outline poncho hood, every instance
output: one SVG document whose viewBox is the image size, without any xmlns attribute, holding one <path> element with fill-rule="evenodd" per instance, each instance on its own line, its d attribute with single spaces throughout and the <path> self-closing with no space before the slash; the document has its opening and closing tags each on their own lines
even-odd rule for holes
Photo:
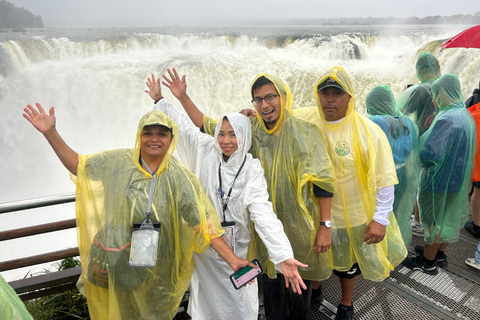
<svg viewBox="0 0 480 320">
<path fill-rule="evenodd" d="M 440 69 L 440 65 L 437 59 L 429 52 L 424 52 L 419 55 L 416 64 L 416 73 L 417 77 L 422 83 L 428 81 L 432 81 L 440 77 L 441 73 Z"/>
<path fill-rule="evenodd" d="M 167 165 L 169 164 L 172 157 L 177 144 L 179 135 L 179 131 L 178 127 L 175 122 L 162 112 L 163 111 L 155 110 L 149 112 L 143 116 L 139 122 L 136 135 L 135 144 L 133 155 L 133 160 L 140 171 L 144 172 L 146 175 L 151 176 L 142 166 L 139 161 L 140 155 L 141 143 L 140 138 L 142 130 L 147 126 L 154 125 L 161 125 L 166 127 L 171 130 L 172 134 L 172 140 L 169 148 L 163 159 L 161 164 L 156 172 L 157 175 L 164 170 Z"/>
<path fill-rule="evenodd" d="M 438 107 L 440 111 L 450 108 L 465 108 L 464 98 L 462 93 L 459 80 L 457 76 L 453 74 L 445 74 L 434 82 L 431 87 L 433 98 L 436 102 Z"/>
<path fill-rule="evenodd" d="M 266 74 L 258 74 L 256 78 L 251 82 L 251 88 L 257 79 L 263 76 L 269 80 L 273 83 L 280 97 L 281 105 L 281 109 L 280 116 L 275 124 L 274 128 L 270 129 L 266 126 L 263 120 L 258 112 L 257 112 L 256 116 L 260 125 L 267 133 L 272 134 L 278 134 L 282 129 L 287 117 L 291 114 L 293 102 L 293 96 L 290 90 L 286 84 L 280 79 L 278 77 Z M 253 99 L 253 93 L 251 89 L 250 91 Z"/>
</svg>

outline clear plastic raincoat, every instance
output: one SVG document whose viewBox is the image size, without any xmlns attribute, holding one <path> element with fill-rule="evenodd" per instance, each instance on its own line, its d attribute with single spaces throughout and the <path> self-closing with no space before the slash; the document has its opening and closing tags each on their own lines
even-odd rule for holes
<svg viewBox="0 0 480 320">
<path fill-rule="evenodd" d="M 429 52 L 423 52 L 418 57 L 416 65 L 416 74 L 421 83 L 413 85 L 401 93 L 396 100 L 398 108 L 402 113 L 410 118 L 418 127 L 420 136 L 430 127 L 437 111 L 432 101 L 432 96 L 430 88 L 431 84 L 441 75 L 440 70 L 440 65 L 437 59 Z"/>
<path fill-rule="evenodd" d="M 468 218 L 469 203 L 468 198 L 468 190 L 472 173 L 476 148 L 476 132 L 474 120 L 465 106 L 458 78 L 452 74 L 446 74 L 432 84 L 432 93 L 440 111 L 429 129 L 420 139 L 420 156 L 422 164 L 418 197 L 418 203 L 420 211 L 420 220 L 425 229 L 425 240 L 426 244 L 457 242 L 460 230 Z"/>
<path fill-rule="evenodd" d="M 138 127 L 134 149 L 119 149 L 86 156 L 80 154 L 76 183 L 76 212 L 78 240 L 82 264 L 84 286 L 83 290 L 87 298 L 91 319 L 172 319 L 175 315 L 184 293 L 188 287 L 193 269 L 193 252 L 203 252 L 209 245 L 211 239 L 222 235 L 223 231 L 215 210 L 203 190 L 198 180 L 182 163 L 172 156 L 178 140 L 179 133 L 177 125 L 161 111 L 151 111 L 141 118 Z M 150 219 L 161 224 L 157 255 L 157 264 L 152 268 L 130 267 L 128 262 L 133 223 L 141 223 L 145 218 L 152 176 L 140 165 L 140 134 L 145 126 L 158 124 L 171 128 L 173 140 L 156 173 L 157 180 L 154 186 L 153 200 Z M 104 248 L 105 256 L 99 255 L 99 247 Z M 99 266 L 102 259 L 107 261 L 99 271 Z"/>
<path fill-rule="evenodd" d="M 18 296 L 14 290 L 4 279 L 0 274 L 0 314 L 2 319 L 15 320 L 33 320 L 33 318 L 27 310 L 24 303 L 22 301 Z"/>
<path fill-rule="evenodd" d="M 380 243 L 368 245 L 363 241 L 366 228 L 373 218 L 376 205 L 375 193 L 378 188 L 394 185 L 398 183 L 392 152 L 384 132 L 370 120 L 355 111 L 356 102 L 350 78 L 342 67 L 335 67 L 319 79 L 314 88 L 314 94 L 318 108 L 307 108 L 295 109 L 294 113 L 317 124 L 326 141 L 326 147 L 334 166 L 337 179 L 337 191 L 332 200 L 332 242 L 333 268 L 339 271 L 348 271 L 354 263 L 358 262 L 364 278 L 376 281 L 380 281 L 389 276 L 390 270 L 403 261 L 407 253 L 395 216 L 390 213 L 385 238 Z M 324 82 L 329 76 L 340 84 L 351 97 L 346 116 L 340 123 L 327 123 L 318 96 L 317 89 L 318 85 Z"/>
<path fill-rule="evenodd" d="M 420 166 L 418 144 L 418 128 L 409 118 L 398 111 L 392 91 L 388 86 L 381 85 L 374 88 L 366 97 L 367 117 L 381 127 L 386 135 L 391 147 L 395 164 L 396 172 L 399 182 L 395 187 L 395 195 L 393 207 L 393 211 L 399 225 L 405 245 L 409 244 L 412 236 L 410 219 L 414 207 L 418 185 L 418 179 L 420 170 Z"/>
<path fill-rule="evenodd" d="M 282 223 L 292 246 L 295 258 L 309 266 L 307 269 L 298 269 L 302 278 L 308 280 L 320 280 L 328 278 L 331 273 L 331 252 L 322 253 L 318 259 L 313 248 L 315 239 L 320 223 L 318 201 L 313 192 L 313 184 L 329 192 L 335 192 L 335 173 L 321 137 L 316 126 L 292 115 L 293 97 L 288 87 L 283 81 L 276 77 L 260 73 L 252 83 L 258 78 L 264 76 L 273 82 L 281 100 L 281 114 L 273 130 L 268 129 L 258 113 L 256 117 L 249 117 L 252 125 L 253 140 L 251 154 L 261 162 L 267 182 L 270 199 L 273 205 L 274 211 Z M 270 278 L 276 278 L 276 272 L 273 263 L 269 261 L 268 253 L 257 233 L 255 233 L 249 249 L 249 259 L 257 258 Z M 204 131 L 213 134 L 215 121 L 205 116 L 204 121 Z"/>
<path fill-rule="evenodd" d="M 233 113 L 226 115 L 237 137 L 238 149 L 225 163 L 221 148 L 217 140 L 222 123 L 220 120 L 216 126 L 214 137 L 202 133 L 188 120 L 163 98 L 155 107 L 162 110 L 179 125 L 180 137 L 175 154 L 199 179 L 209 198 L 213 203 L 221 221 L 235 222 L 235 252 L 238 257 L 246 259 L 249 244 L 252 237 L 251 223 L 253 222 L 256 231 L 266 246 L 271 260 L 276 264 L 293 257 L 292 248 L 283 230 L 283 226 L 274 213 L 267 191 L 267 185 L 260 162 L 248 153 L 252 139 L 250 119 L 239 113 Z M 226 262 L 215 253 L 213 249 L 208 248 L 203 254 L 194 254 L 195 265 L 190 288 L 190 298 L 188 312 L 194 319 L 258 319 L 258 293 L 257 282 L 239 290 L 235 289 L 229 279 L 229 275 L 233 272 Z M 225 212 L 220 193 L 224 193 L 225 200 L 231 187 L 232 191 Z M 221 190 L 219 174 L 221 175 Z"/>
</svg>

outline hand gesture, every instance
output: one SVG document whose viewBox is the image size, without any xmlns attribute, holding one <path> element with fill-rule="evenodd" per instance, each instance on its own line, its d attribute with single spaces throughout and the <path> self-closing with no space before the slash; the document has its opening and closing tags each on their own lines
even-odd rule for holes
<svg viewBox="0 0 480 320">
<path fill-rule="evenodd" d="M 165 75 L 161 76 L 166 80 L 161 83 L 171 90 L 172 94 L 178 99 L 180 100 L 180 98 L 186 94 L 187 85 L 185 80 L 186 76 L 187 75 L 183 75 L 181 79 L 180 78 L 175 68 L 171 69 L 173 70 L 167 69 L 167 70 L 170 76 L 170 78 Z"/>
<path fill-rule="evenodd" d="M 319 257 L 320 253 L 323 253 L 329 250 L 331 245 L 331 233 L 329 229 L 321 225 L 316 235 L 314 246 L 313 248 L 316 252 L 316 256 Z"/>
<path fill-rule="evenodd" d="M 54 114 L 54 107 L 49 108 L 49 115 L 47 115 L 42 107 L 39 103 L 35 104 L 38 109 L 38 112 L 32 105 L 28 104 L 24 111 L 23 115 L 37 130 L 43 134 L 47 133 L 50 129 L 55 129 L 55 125 L 56 121 Z"/>
<path fill-rule="evenodd" d="M 147 78 L 147 80 L 146 84 L 149 89 L 150 90 L 145 90 L 146 94 L 147 92 L 153 100 L 156 101 L 162 98 L 163 98 L 161 91 L 160 79 L 155 80 L 155 77 L 153 73 L 151 77 L 152 78 Z"/>
<path fill-rule="evenodd" d="M 246 108 L 247 109 L 243 109 L 238 113 L 240 113 L 248 117 L 251 116 L 256 116 L 256 111 L 254 109 Z"/>
<path fill-rule="evenodd" d="M 304 284 L 303 280 L 298 272 L 297 267 L 305 268 L 309 267 L 306 265 L 293 258 L 291 258 L 281 262 L 280 264 L 284 278 L 285 278 L 285 282 L 287 289 L 291 285 L 294 293 L 301 294 L 301 289 L 302 287 L 305 291 L 308 287 Z"/>
<path fill-rule="evenodd" d="M 386 226 L 383 225 L 373 220 L 367 225 L 367 226 L 364 237 L 364 242 L 366 242 L 366 244 L 374 244 L 378 243 L 383 240 L 386 232 Z"/>
</svg>

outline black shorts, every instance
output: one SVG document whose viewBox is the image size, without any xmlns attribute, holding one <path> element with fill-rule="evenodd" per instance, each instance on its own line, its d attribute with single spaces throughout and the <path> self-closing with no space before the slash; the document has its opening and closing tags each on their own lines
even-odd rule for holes
<svg viewBox="0 0 480 320">
<path fill-rule="evenodd" d="M 354 263 L 350 270 L 346 271 L 339 271 L 334 269 L 333 272 L 334 274 L 340 278 L 347 279 L 351 279 L 355 277 L 360 274 L 361 274 L 361 271 L 359 267 L 358 263 Z"/>
<path fill-rule="evenodd" d="M 480 189 L 480 181 L 472 181 L 472 186 L 476 188 Z"/>
</svg>

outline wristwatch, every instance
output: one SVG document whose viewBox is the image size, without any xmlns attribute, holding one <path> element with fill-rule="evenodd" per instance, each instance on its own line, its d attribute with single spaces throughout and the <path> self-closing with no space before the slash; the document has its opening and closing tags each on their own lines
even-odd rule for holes
<svg viewBox="0 0 480 320">
<path fill-rule="evenodd" d="M 330 220 L 325 220 L 327 221 L 322 221 L 320 222 L 320 226 L 325 226 L 327 228 L 331 228 L 332 224 Z"/>
</svg>

